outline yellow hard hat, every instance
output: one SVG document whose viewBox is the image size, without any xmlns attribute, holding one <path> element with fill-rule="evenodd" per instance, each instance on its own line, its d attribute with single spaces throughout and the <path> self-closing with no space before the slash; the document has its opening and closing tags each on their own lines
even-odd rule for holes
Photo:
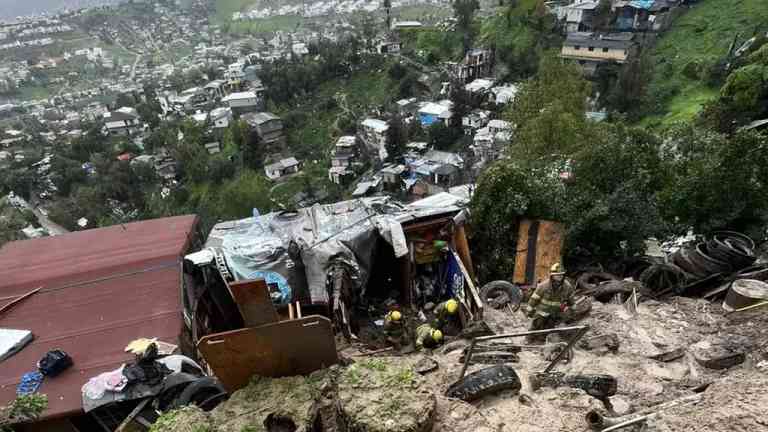
<svg viewBox="0 0 768 432">
<path fill-rule="evenodd" d="M 560 273 L 564 271 L 561 265 L 558 261 L 551 266 L 550 272 L 553 273 Z"/>
<path fill-rule="evenodd" d="M 399 311 L 391 311 L 389 314 L 391 320 L 395 321 L 399 321 L 401 319 L 402 315 Z"/>
<path fill-rule="evenodd" d="M 442 341 L 443 337 L 443 333 L 439 330 L 436 329 L 432 331 L 432 337 L 434 341 L 438 342 Z"/>
<path fill-rule="evenodd" d="M 459 305 L 457 301 L 453 299 L 446 301 L 446 309 L 448 313 L 453 314 L 457 312 Z"/>
</svg>

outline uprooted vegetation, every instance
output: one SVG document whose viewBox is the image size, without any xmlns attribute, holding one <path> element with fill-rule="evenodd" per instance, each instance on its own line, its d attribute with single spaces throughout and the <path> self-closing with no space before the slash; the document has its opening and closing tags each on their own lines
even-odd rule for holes
<svg viewBox="0 0 768 432">
<path fill-rule="evenodd" d="M 410 361 L 396 362 L 377 359 L 368 359 L 353 364 L 346 368 L 335 367 L 314 373 L 306 377 L 299 376 L 275 379 L 255 377 L 248 386 L 233 393 L 230 399 L 207 414 L 196 408 L 188 407 L 165 414 L 156 422 L 153 431 L 184 432 L 256 432 L 289 431 L 302 432 L 335 430 L 383 432 L 388 431 L 417 432 L 431 430 L 436 404 L 434 392 L 426 387 L 423 379 L 412 370 Z"/>
</svg>

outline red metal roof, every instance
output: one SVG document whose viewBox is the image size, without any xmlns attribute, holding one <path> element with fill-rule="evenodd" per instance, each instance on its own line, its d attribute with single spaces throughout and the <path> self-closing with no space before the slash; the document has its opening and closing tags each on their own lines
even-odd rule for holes
<svg viewBox="0 0 768 432">
<path fill-rule="evenodd" d="M 49 406 L 42 418 L 65 416 L 81 412 L 81 387 L 90 378 L 102 372 L 115 369 L 133 357 L 123 351 L 128 342 L 140 337 L 153 337 L 175 344 L 183 324 L 180 290 L 180 262 L 189 246 L 197 220 L 195 216 L 180 216 L 145 221 L 31 240 L 12 242 L 0 248 L 0 307 L 39 286 L 43 289 L 0 316 L 0 327 L 31 330 L 36 338 L 18 353 L 0 363 L 0 405 L 5 405 L 15 397 L 15 388 L 22 374 L 36 369 L 36 363 L 48 350 L 59 348 L 70 354 L 74 361 L 74 366 L 55 378 L 46 378 L 39 392 L 48 395 Z"/>
</svg>

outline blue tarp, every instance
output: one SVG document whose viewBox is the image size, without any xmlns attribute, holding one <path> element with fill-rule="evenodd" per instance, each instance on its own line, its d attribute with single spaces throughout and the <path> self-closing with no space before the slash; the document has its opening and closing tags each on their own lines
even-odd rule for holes
<svg viewBox="0 0 768 432">
<path fill-rule="evenodd" d="M 431 114 L 420 113 L 419 115 L 422 126 L 430 126 L 440 119 L 439 118 L 439 117 L 435 115 Z"/>
<path fill-rule="evenodd" d="M 648 10 L 652 7 L 656 0 L 632 0 L 629 5 L 635 8 Z"/>
</svg>

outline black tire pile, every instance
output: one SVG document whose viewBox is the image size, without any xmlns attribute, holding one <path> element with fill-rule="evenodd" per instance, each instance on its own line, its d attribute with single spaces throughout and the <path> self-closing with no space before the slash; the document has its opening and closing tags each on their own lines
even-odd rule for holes
<svg viewBox="0 0 768 432">
<path fill-rule="evenodd" d="M 643 282 L 643 295 L 655 298 L 661 298 L 668 295 L 681 295 L 695 297 L 703 296 L 713 289 L 737 279 L 754 279 L 768 281 L 768 264 L 754 265 L 756 258 L 754 241 L 744 234 L 731 231 L 719 231 L 710 235 L 700 242 L 683 247 L 663 259 L 647 257 L 638 257 L 625 261 L 622 267 L 617 273 L 620 277 L 607 273 L 598 272 L 581 274 L 576 287 L 583 292 L 599 292 L 605 290 L 596 290 L 597 286 L 604 286 L 607 281 L 618 281 L 623 278 Z"/>
</svg>

